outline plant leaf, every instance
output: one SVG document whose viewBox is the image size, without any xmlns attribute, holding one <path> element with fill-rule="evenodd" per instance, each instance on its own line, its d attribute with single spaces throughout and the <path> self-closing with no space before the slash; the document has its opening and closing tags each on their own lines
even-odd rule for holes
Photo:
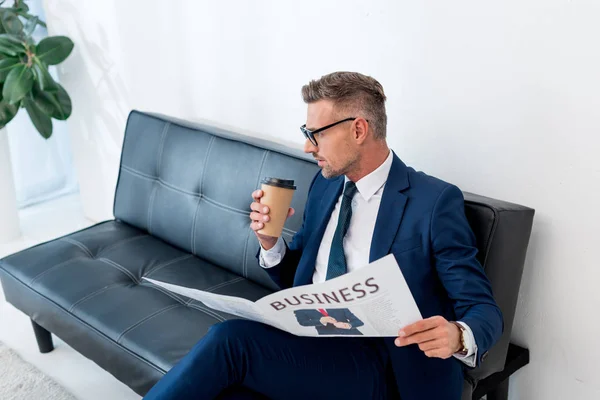
<svg viewBox="0 0 600 400">
<path fill-rule="evenodd" d="M 17 56 L 18 54 L 15 50 L 4 46 L 0 43 L 0 53 L 4 54 L 8 56 Z"/>
<path fill-rule="evenodd" d="M 29 37 L 33 32 L 38 24 L 39 20 L 38 16 L 33 18 L 27 21 L 23 31 L 24 32 L 25 36 Z"/>
<path fill-rule="evenodd" d="M 37 57 L 48 65 L 55 65 L 64 61 L 69 55 L 73 49 L 74 43 L 68 37 L 62 36 L 54 36 L 45 38 L 37 45 L 36 50 Z"/>
<path fill-rule="evenodd" d="M 60 120 L 64 120 L 68 119 L 72 111 L 72 106 L 70 98 L 65 89 L 57 83 L 58 88 L 58 92 L 48 92 L 40 90 L 35 84 L 32 90 L 32 99 L 41 111 L 53 118 Z"/>
<path fill-rule="evenodd" d="M 1 60 L 0 61 L 0 82 L 4 82 L 6 79 L 9 73 L 15 65 L 17 65 L 22 62 L 17 58 L 5 58 Z"/>
<path fill-rule="evenodd" d="M 51 118 L 42 111 L 35 103 L 31 98 L 31 96 L 26 96 L 23 100 L 24 105 L 26 110 L 29 115 L 31 120 L 38 131 L 46 140 L 51 137 L 53 128 Z"/>
<path fill-rule="evenodd" d="M 13 35 L 8 33 L 5 33 L 0 35 L 0 39 L 9 43 L 11 43 L 17 46 L 23 46 L 23 41 L 17 37 Z"/>
<path fill-rule="evenodd" d="M 37 17 L 30 14 L 23 12 L 18 12 L 18 15 L 28 20 L 30 20 Z M 37 23 L 45 28 L 47 27 L 46 23 L 42 20 L 40 20 Z"/>
<path fill-rule="evenodd" d="M 18 11 L 23 12 L 28 12 L 29 10 L 29 6 L 23 1 L 22 1 L 17 8 Z"/>
<path fill-rule="evenodd" d="M 60 106 L 57 101 L 53 94 L 44 91 L 38 88 L 35 84 L 31 92 L 32 96 L 32 99 L 41 111 L 46 115 L 51 116 L 56 110 Z"/>
<path fill-rule="evenodd" d="M 25 64 L 21 64 L 12 68 L 5 81 L 2 94 L 5 101 L 14 104 L 23 98 L 27 93 L 31 91 L 34 81 L 33 72 Z"/>
<path fill-rule="evenodd" d="M 2 24 L 4 28 L 7 33 L 16 35 L 20 34 L 23 30 L 23 25 L 18 16 L 13 12 L 7 9 L 0 18 Z"/>
<path fill-rule="evenodd" d="M 57 93 L 50 93 L 57 101 L 58 105 L 55 105 L 55 112 L 50 117 L 60 120 L 65 120 L 69 118 L 72 112 L 72 103 L 70 97 L 66 91 L 61 85 L 57 83 L 58 89 Z"/>
<path fill-rule="evenodd" d="M 12 56 L 16 56 L 19 54 L 25 54 L 25 48 L 22 41 L 10 34 L 4 33 L 0 35 L 0 52 Z"/>
<path fill-rule="evenodd" d="M 0 101 L 0 128 L 5 126 L 15 117 L 18 112 L 19 108 L 17 105 L 13 105 L 8 103 L 4 101 Z"/>
<path fill-rule="evenodd" d="M 58 88 L 56 83 L 50 74 L 48 70 L 46 65 L 42 62 L 36 59 L 33 66 L 33 71 L 36 79 L 37 79 L 40 89 L 46 91 L 57 91 Z"/>
</svg>

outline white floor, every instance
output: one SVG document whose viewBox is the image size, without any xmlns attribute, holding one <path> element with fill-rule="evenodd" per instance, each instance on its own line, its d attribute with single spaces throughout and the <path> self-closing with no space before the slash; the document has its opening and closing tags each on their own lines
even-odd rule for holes
<svg viewBox="0 0 600 400">
<path fill-rule="evenodd" d="M 6 302 L 0 285 L 0 341 L 19 353 L 22 358 L 31 363 L 62 385 L 80 400 L 139 400 L 139 396 L 111 375 L 58 339 L 54 336 L 55 350 L 47 354 L 39 353 L 32 330 L 29 318 Z M 83 216 L 78 195 L 72 195 L 21 210 L 20 215 L 22 239 L 7 243 L 0 243 L 0 258 L 37 244 L 72 232 L 94 224 Z"/>
</svg>

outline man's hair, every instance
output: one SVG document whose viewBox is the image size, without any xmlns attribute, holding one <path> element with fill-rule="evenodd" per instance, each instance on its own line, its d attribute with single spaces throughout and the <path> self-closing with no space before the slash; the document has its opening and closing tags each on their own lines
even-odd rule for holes
<svg viewBox="0 0 600 400">
<path fill-rule="evenodd" d="M 386 97 L 382 85 L 372 77 L 354 72 L 334 72 L 312 81 L 302 87 L 302 94 L 304 102 L 308 104 L 323 99 L 328 99 L 334 101 L 334 109 L 338 117 L 342 118 L 353 117 L 362 117 L 367 119 L 376 139 L 386 139 L 387 116 L 385 106 Z"/>
</svg>

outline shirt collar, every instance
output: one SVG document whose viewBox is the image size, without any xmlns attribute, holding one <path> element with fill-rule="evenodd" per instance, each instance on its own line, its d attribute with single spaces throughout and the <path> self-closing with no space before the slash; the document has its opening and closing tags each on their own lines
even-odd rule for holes
<svg viewBox="0 0 600 400">
<path fill-rule="evenodd" d="M 393 161 L 393 153 L 390 149 L 388 156 L 384 162 L 376 169 L 356 182 L 355 183 L 358 191 L 367 203 L 371 197 L 386 183 Z M 350 180 L 345 176 L 345 183 Z"/>
</svg>

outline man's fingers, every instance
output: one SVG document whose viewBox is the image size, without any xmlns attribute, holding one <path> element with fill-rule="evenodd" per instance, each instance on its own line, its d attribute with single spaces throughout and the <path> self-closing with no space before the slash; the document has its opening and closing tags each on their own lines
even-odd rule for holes
<svg viewBox="0 0 600 400">
<path fill-rule="evenodd" d="M 295 213 L 295 212 L 294 208 L 290 208 L 288 211 L 288 215 L 287 216 L 288 218 L 294 215 Z"/>
<path fill-rule="evenodd" d="M 439 329 L 435 328 L 422 332 L 416 333 L 407 337 L 401 337 L 397 338 L 395 342 L 397 346 L 402 346 L 414 344 L 418 344 L 440 338 L 444 333 Z"/>
<path fill-rule="evenodd" d="M 444 318 L 439 316 L 435 316 L 430 318 L 424 319 L 413 324 L 407 326 L 403 328 L 399 331 L 399 337 L 407 337 L 416 333 L 432 329 L 443 324 L 447 322 Z"/>
<path fill-rule="evenodd" d="M 256 190 L 252 193 L 252 197 L 256 200 L 259 200 L 263 195 L 263 191 L 261 190 Z"/>
<path fill-rule="evenodd" d="M 452 354 L 448 349 L 441 348 L 437 348 L 439 349 L 428 350 L 430 351 L 425 351 L 425 355 L 428 357 L 432 358 L 433 357 L 445 359 L 449 358 L 453 355 Z"/>
<path fill-rule="evenodd" d="M 249 216 L 252 221 L 261 222 L 268 222 L 270 219 L 269 215 L 262 214 L 258 212 L 251 212 Z"/>
<path fill-rule="evenodd" d="M 269 211 L 269 207 L 256 202 L 252 202 L 250 207 L 251 209 L 251 210 L 263 213 L 268 213 Z"/>
<path fill-rule="evenodd" d="M 263 228 L 264 226 L 264 224 L 259 222 L 252 222 L 250 225 L 251 229 L 255 231 L 257 231 Z"/>
<path fill-rule="evenodd" d="M 447 339 L 434 339 L 436 340 L 432 340 L 421 343 L 418 345 L 419 349 L 425 352 L 437 349 L 444 349 L 448 350 L 449 340 Z"/>
</svg>

